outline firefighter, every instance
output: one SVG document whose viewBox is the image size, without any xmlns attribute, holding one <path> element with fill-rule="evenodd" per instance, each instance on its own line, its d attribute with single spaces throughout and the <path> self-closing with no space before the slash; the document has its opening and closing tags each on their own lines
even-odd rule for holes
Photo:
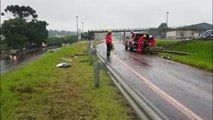
<svg viewBox="0 0 213 120">
<path fill-rule="evenodd" d="M 144 40 L 142 44 L 142 50 L 149 50 L 150 46 L 149 45 L 149 36 L 147 35 L 145 35 Z"/>
<path fill-rule="evenodd" d="M 108 32 L 106 36 L 106 40 L 107 52 L 107 56 L 110 56 L 110 54 L 112 47 L 112 39 L 111 32 L 113 31 L 109 30 L 108 31 Z"/>
<path fill-rule="evenodd" d="M 151 34 L 149 37 L 149 44 L 150 48 L 154 48 L 155 42 L 155 40 L 153 36 Z"/>
<path fill-rule="evenodd" d="M 137 53 L 141 53 L 140 54 L 142 53 L 142 48 L 144 41 L 145 40 L 147 36 L 144 34 L 143 36 L 139 38 L 138 42 Z"/>
</svg>

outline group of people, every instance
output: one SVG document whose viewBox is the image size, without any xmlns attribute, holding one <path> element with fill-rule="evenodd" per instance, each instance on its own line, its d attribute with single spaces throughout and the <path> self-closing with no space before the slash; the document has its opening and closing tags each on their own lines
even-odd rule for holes
<svg viewBox="0 0 213 120">
<path fill-rule="evenodd" d="M 147 36 L 149 35 L 144 34 L 143 36 L 139 38 L 138 43 L 137 52 L 141 54 L 142 52 L 142 50 L 149 50 L 149 49 L 154 47 L 155 43 L 155 40 L 153 36 L 151 35 Z"/>
<path fill-rule="evenodd" d="M 155 41 L 154 37 L 150 35 L 144 34 L 143 36 L 139 38 L 138 42 L 137 51 L 138 53 L 142 53 L 142 50 L 147 50 L 154 47 L 155 43 Z M 107 56 L 110 56 L 110 52 L 111 52 L 113 46 L 112 41 L 112 34 L 111 36 L 112 31 L 110 30 L 109 30 L 106 35 L 106 40 L 107 52 Z M 134 37 L 134 33 L 132 33 L 132 38 Z"/>
</svg>

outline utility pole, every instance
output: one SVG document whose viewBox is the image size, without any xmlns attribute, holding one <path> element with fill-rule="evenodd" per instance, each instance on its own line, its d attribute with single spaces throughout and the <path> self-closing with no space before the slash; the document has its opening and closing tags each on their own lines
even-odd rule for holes
<svg viewBox="0 0 213 120">
<path fill-rule="evenodd" d="M 168 27 L 168 16 L 169 12 L 166 12 L 167 16 L 166 17 L 166 23 Z"/>
<path fill-rule="evenodd" d="M 169 12 L 167 10 L 166 15 L 167 13 L 166 20 L 166 26 L 167 26 L 165 34 L 165 38 L 167 38 L 168 25 L 168 16 Z"/>
<path fill-rule="evenodd" d="M 79 41 L 79 37 L 78 28 L 78 16 L 76 16 L 76 20 L 77 28 L 77 38 Z"/>
</svg>

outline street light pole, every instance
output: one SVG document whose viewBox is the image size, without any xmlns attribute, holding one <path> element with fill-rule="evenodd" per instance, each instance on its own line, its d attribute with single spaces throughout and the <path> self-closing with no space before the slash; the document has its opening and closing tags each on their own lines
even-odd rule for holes
<svg viewBox="0 0 213 120">
<path fill-rule="evenodd" d="M 167 26 L 165 34 L 165 38 L 167 38 L 168 25 L 168 16 L 169 12 L 167 10 L 166 15 L 167 13 L 166 20 L 166 26 Z"/>
<path fill-rule="evenodd" d="M 169 12 L 166 12 L 167 16 L 166 19 L 166 23 L 168 27 L 168 16 Z"/>
<path fill-rule="evenodd" d="M 77 28 L 77 38 L 79 41 L 79 37 L 78 28 L 78 16 L 76 16 L 76 20 Z"/>
</svg>

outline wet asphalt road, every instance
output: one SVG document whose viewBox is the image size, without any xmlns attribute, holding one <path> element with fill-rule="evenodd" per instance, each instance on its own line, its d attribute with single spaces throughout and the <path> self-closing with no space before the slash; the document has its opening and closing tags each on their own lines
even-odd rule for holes
<svg viewBox="0 0 213 120">
<path fill-rule="evenodd" d="M 107 59 L 111 66 L 115 69 L 136 89 L 142 94 L 156 107 L 165 115 L 172 120 L 188 120 L 190 115 L 194 115 L 204 120 L 212 120 L 212 73 L 202 71 L 187 65 L 182 64 L 156 56 L 150 55 L 142 55 L 132 52 L 124 50 L 124 45 L 118 42 L 114 42 L 115 50 L 111 54 L 110 58 Z M 105 44 L 98 44 L 96 50 L 106 59 L 106 48 Z M 154 90 L 153 87 L 148 84 L 149 82 L 160 89 Z M 161 95 L 165 92 L 167 96 Z M 172 99 L 167 100 L 168 97 Z M 176 102 L 170 100 L 174 99 Z M 181 104 L 183 107 L 181 110 Z"/>
</svg>

